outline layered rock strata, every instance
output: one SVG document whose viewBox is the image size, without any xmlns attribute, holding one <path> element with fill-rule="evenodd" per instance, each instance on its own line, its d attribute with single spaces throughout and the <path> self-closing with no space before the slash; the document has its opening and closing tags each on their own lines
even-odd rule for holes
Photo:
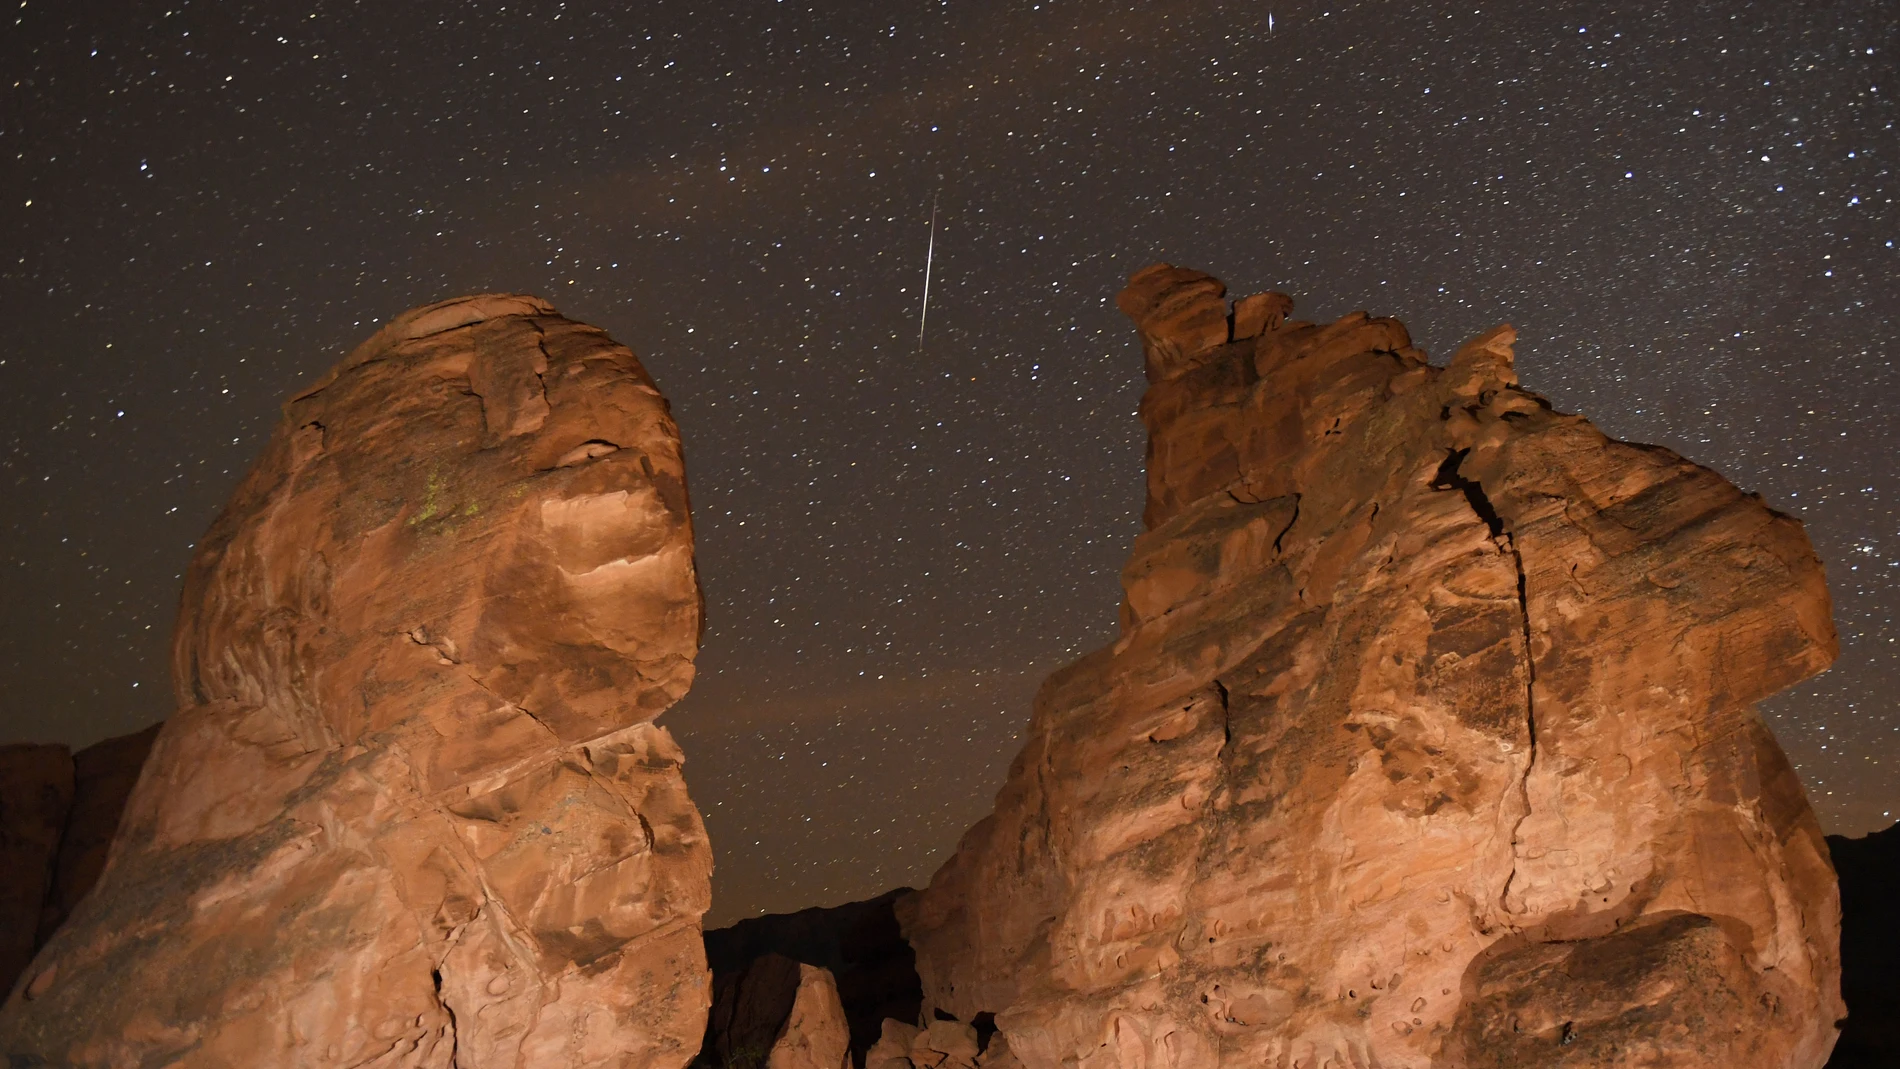
<svg viewBox="0 0 1900 1069">
<path fill-rule="evenodd" d="M 1821 1066 L 1840 1018 L 1837 894 L 1824 843 L 1801 786 L 1752 703 L 1824 668 L 1837 652 L 1822 569 L 1799 523 L 1669 450 L 1614 441 L 1518 384 L 1509 326 L 1488 332 L 1436 367 L 1396 321 L 1356 313 L 1328 325 L 1287 321 L 1291 299 L 1265 293 L 1228 305 L 1217 279 L 1160 264 L 1136 275 L 1118 302 L 1141 331 L 1150 385 L 1140 411 L 1150 433 L 1146 526 L 1124 571 L 1123 636 L 1048 679 L 993 814 L 971 830 L 925 891 L 898 906 L 932 1009 L 967 1021 L 991 1011 L 1013 1055 L 1029 1068 L 1139 1069 L 1244 1064 L 1282 1067 Z"/>
<path fill-rule="evenodd" d="M 531 297 L 496 295 L 450 301 L 406 314 L 378 332 L 321 382 L 291 399 L 265 452 L 199 546 L 188 573 L 173 654 L 178 710 L 159 735 L 98 885 L 41 952 L 0 1014 L 0 1047 L 16 1064 L 77 1066 L 682 1067 L 697 1049 L 709 995 L 698 921 L 708 902 L 710 853 L 671 737 L 652 721 L 690 685 L 702 613 L 678 435 L 662 396 L 629 350 Z"/>
</svg>

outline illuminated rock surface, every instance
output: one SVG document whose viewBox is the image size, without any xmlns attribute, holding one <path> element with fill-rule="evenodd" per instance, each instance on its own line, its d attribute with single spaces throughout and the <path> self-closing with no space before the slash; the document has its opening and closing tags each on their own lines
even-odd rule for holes
<svg viewBox="0 0 1900 1069">
<path fill-rule="evenodd" d="M 0 1046 L 17 1064 L 384 1067 L 678 1067 L 698 1050 L 708 995 L 699 921 L 709 899 L 710 852 L 671 737 L 651 721 L 691 684 L 701 612 L 678 434 L 661 397 L 630 351 L 530 297 L 484 296 L 416 309 L 377 333 L 320 383 L 293 398 L 263 456 L 200 544 L 187 577 L 173 660 L 178 709 L 159 735 L 99 884 L 43 949 L 0 1014 Z"/>
<path fill-rule="evenodd" d="M 798 964 L 797 970 L 799 977 L 791 1010 L 764 1062 L 765 1069 L 853 1069 L 849 1051 L 850 1032 L 834 981 L 829 971 L 817 966 Z"/>
<path fill-rule="evenodd" d="M 1208 1066 L 1820 1067 L 1840 1018 L 1837 891 L 1820 831 L 1799 783 L 1752 703 L 1825 668 L 1837 651 L 1822 570 L 1799 523 L 1670 451 L 1614 441 L 1517 385 L 1510 327 L 1497 328 L 1433 367 L 1397 321 L 1356 314 L 1327 325 L 1285 321 L 1291 300 L 1264 294 L 1229 308 L 1218 280 L 1162 265 L 1137 274 L 1119 301 L 1141 331 L 1151 384 L 1140 410 L 1150 432 L 1147 525 L 1124 571 L 1123 637 L 1049 678 L 993 814 L 974 827 L 925 891 L 898 904 L 932 1011 L 994 1015 L 1011 1054 L 1029 1069 L 1165 1069 Z"/>
</svg>

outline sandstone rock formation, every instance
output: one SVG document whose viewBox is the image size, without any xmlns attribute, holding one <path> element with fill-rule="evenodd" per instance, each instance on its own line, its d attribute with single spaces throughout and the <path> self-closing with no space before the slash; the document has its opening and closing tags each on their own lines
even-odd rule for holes
<svg viewBox="0 0 1900 1069">
<path fill-rule="evenodd" d="M 932 1019 L 913 1036 L 907 1058 L 915 1069 L 974 1069 L 981 1052 L 979 1039 L 974 1025 L 956 1020 Z"/>
<path fill-rule="evenodd" d="M 915 969 L 915 955 L 901 933 L 894 914 L 894 901 L 911 891 L 899 888 L 867 901 L 750 918 L 704 934 L 707 958 L 713 973 L 714 1001 L 700 1063 L 719 1069 L 727 1064 L 734 1048 L 769 1045 L 791 1008 L 791 991 L 799 979 L 789 962 L 822 967 L 833 979 L 850 1032 L 853 1063 L 861 1067 L 886 1018 L 915 1022 L 919 1014 L 922 992 Z M 730 1035 L 741 991 L 765 1006 L 763 1024 L 743 1026 L 763 1033 L 763 1039 L 736 1040 Z M 780 960 L 752 976 L 753 963 L 775 955 Z M 760 1014 L 750 1011 L 736 1017 L 742 1022 Z M 764 988 L 779 992 L 761 1000 Z"/>
<path fill-rule="evenodd" d="M 977 1062 L 977 1069 L 1021 1069 L 1022 1063 L 1014 1055 L 1010 1049 L 1007 1036 L 999 1032 L 993 1035 L 986 1047 L 979 1056 Z"/>
<path fill-rule="evenodd" d="M 967 1023 L 938 1015 L 925 1026 L 912 1025 L 895 1019 L 884 1019 L 880 1037 L 867 1053 L 861 1064 L 861 1069 L 1020 1069 L 1020 1063 L 1010 1054 L 1007 1038 L 996 1032 L 988 1015 L 979 1015 L 976 1023 Z"/>
<path fill-rule="evenodd" d="M 33 956 L 96 882 L 128 796 L 138 777 L 157 726 L 97 743 L 75 753 L 58 744 L 14 744 L 0 747 L 0 989 L 10 989 Z"/>
<path fill-rule="evenodd" d="M 771 1051 L 789 1018 L 801 978 L 800 963 L 779 953 L 767 953 L 723 974 L 715 972 L 706 1038 L 696 1064 L 717 1069 L 757 1069 Z"/>
<path fill-rule="evenodd" d="M 805 964 L 770 951 L 716 977 L 706 1040 L 696 1063 L 715 1069 L 846 1069 L 850 1064 L 850 1031 L 832 974 L 822 967 Z"/>
<path fill-rule="evenodd" d="M 896 1019 L 887 1018 L 881 1022 L 879 1038 L 866 1053 L 860 1064 L 860 1069 L 912 1069 L 910 1055 L 913 1045 L 922 1030 L 919 1026 Z"/>
<path fill-rule="evenodd" d="M 160 726 L 154 725 L 138 732 L 105 740 L 76 752 L 72 757 L 74 784 L 72 805 L 66 816 L 48 895 L 39 917 L 37 944 L 43 946 L 95 884 L 102 873 L 124 809 L 137 782 Z"/>
<path fill-rule="evenodd" d="M 1799 524 L 1670 451 L 1613 441 L 1518 385 L 1509 326 L 1490 331 L 1434 367 L 1396 321 L 1355 314 L 1328 325 L 1284 321 L 1292 301 L 1270 293 L 1227 306 L 1218 280 L 1160 264 L 1136 275 L 1119 302 L 1141 331 L 1151 384 L 1140 410 L 1150 432 L 1147 526 L 1125 568 L 1122 638 L 1049 678 L 993 814 L 972 829 L 926 890 L 898 906 L 931 1007 L 967 1021 L 991 1011 L 1012 1055 L 1030 1069 L 1168 1069 L 1226 1064 L 1284 1067 L 1819 1067 L 1839 1019 L 1837 896 L 1822 836 L 1797 779 L 1751 703 L 1826 667 L 1837 651 L 1822 570 Z"/>
<path fill-rule="evenodd" d="M 1895 892 L 1900 886 L 1900 827 L 1900 823 L 1857 839 L 1827 836 L 1831 857 L 1839 876 L 1842 917 L 1842 992 L 1848 1015 L 1827 1069 L 1889 1069 L 1900 1064 L 1900 910 L 1896 910 Z"/>
<path fill-rule="evenodd" d="M 0 1014 L 0 1048 L 19 1065 L 229 1067 L 683 1067 L 697 1048 L 708 996 L 699 920 L 708 902 L 710 855 L 673 740 L 652 721 L 689 687 L 701 616 L 678 435 L 665 403 L 631 352 L 531 297 L 485 295 L 418 309 L 388 324 L 318 384 L 292 398 L 266 451 L 199 546 L 189 572 L 173 651 L 178 710 L 159 735 L 98 885 L 41 952 Z"/>
<path fill-rule="evenodd" d="M 849 1051 L 849 1027 L 831 974 L 821 967 L 799 964 L 799 978 L 791 1010 L 764 1063 L 765 1069 L 853 1069 Z"/>
</svg>

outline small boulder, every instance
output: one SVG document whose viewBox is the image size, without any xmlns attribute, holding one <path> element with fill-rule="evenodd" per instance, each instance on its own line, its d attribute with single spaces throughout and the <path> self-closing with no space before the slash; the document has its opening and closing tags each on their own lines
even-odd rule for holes
<svg viewBox="0 0 1900 1069">
<path fill-rule="evenodd" d="M 881 1036 L 865 1055 L 862 1069 L 911 1069 L 910 1052 L 914 1043 L 921 1031 L 918 1027 L 893 1019 L 886 1018 L 882 1023 Z"/>
<path fill-rule="evenodd" d="M 912 1040 L 911 1061 L 918 1069 L 937 1067 L 944 1069 L 973 1069 L 977 1061 L 980 1047 L 976 1030 L 972 1025 L 956 1020 L 933 1020 Z"/>
<path fill-rule="evenodd" d="M 849 1056 L 850 1034 L 835 982 L 829 971 L 820 967 L 800 964 L 798 984 L 792 1008 L 767 1058 L 766 1069 L 851 1069 Z"/>
</svg>

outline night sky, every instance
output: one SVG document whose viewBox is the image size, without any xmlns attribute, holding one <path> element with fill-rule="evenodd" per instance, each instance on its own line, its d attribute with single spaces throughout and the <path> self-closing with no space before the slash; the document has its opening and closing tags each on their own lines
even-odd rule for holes
<svg viewBox="0 0 1900 1069">
<path fill-rule="evenodd" d="M 1158 258 L 1214 272 L 1236 292 L 1283 289 L 1315 320 L 1358 309 L 1399 316 L 1438 357 L 1500 320 L 1517 324 L 1524 382 L 1615 436 L 1669 445 L 1802 518 L 1828 567 L 1844 649 L 1835 669 L 1766 706 L 1829 830 L 1862 833 L 1900 812 L 1900 373 L 1895 370 L 1900 21 L 1891 2 L 1472 3 L 1433 14 L 1412 3 L 795 0 L 605 3 L 66 3 L 26 0 L 0 30 L 0 607 L 0 736 L 85 744 L 168 714 L 167 645 L 190 548 L 262 446 L 281 400 L 402 309 L 470 291 L 531 291 L 632 346 L 670 397 L 685 437 L 709 619 L 697 689 L 664 719 L 688 750 L 688 781 L 714 835 L 716 902 L 711 921 L 849 899 L 925 879 L 999 786 L 1040 677 L 1113 633 L 1120 563 L 1139 525 L 1142 449 L 1139 346 L 1112 299 L 1130 272 Z M 919 302 L 933 198 L 939 211 L 927 335 L 918 348 Z"/>
</svg>

